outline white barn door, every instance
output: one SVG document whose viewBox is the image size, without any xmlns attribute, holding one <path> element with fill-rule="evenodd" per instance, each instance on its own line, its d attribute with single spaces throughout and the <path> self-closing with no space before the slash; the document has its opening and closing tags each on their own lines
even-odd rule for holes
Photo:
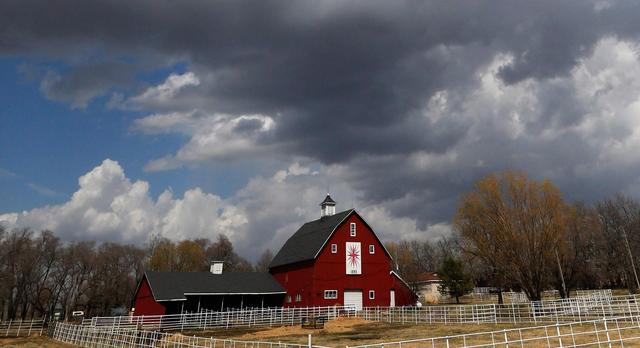
<svg viewBox="0 0 640 348">
<path fill-rule="evenodd" d="M 390 290 L 390 307 L 395 307 L 395 290 L 391 289 L 393 290 Z"/>
<path fill-rule="evenodd" d="M 351 307 L 355 307 L 356 310 L 362 310 L 363 306 L 363 294 L 362 290 L 356 290 L 354 291 L 350 290 L 344 292 L 344 305 L 345 307 L 349 306 Z"/>
</svg>

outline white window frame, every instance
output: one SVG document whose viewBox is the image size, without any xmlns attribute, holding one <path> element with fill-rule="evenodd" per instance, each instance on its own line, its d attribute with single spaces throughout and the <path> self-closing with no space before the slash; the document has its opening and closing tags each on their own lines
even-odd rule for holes
<svg viewBox="0 0 640 348">
<path fill-rule="evenodd" d="M 336 254 L 337 252 L 337 244 L 331 244 L 331 253 Z"/>
<path fill-rule="evenodd" d="M 356 237 L 356 223 L 352 222 L 351 224 L 350 222 L 350 236 L 352 237 Z"/>
<path fill-rule="evenodd" d="M 369 254 L 375 254 L 375 245 L 369 245 Z"/>
<path fill-rule="evenodd" d="M 300 294 L 296 294 L 296 296 L 295 301 L 297 302 L 301 302 L 302 300 L 302 295 Z"/>
<path fill-rule="evenodd" d="M 368 294 L 368 298 L 371 300 L 375 299 L 375 290 L 369 290 Z"/>
<path fill-rule="evenodd" d="M 291 295 L 287 295 L 286 297 L 286 301 L 287 303 L 291 303 L 292 301 Z"/>
<path fill-rule="evenodd" d="M 338 297 L 338 291 L 336 290 L 324 290 L 324 299 L 337 299 Z"/>
</svg>

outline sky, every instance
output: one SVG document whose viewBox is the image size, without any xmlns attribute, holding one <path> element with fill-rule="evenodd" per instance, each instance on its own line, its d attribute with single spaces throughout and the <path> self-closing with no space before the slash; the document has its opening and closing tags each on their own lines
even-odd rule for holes
<svg viewBox="0 0 640 348">
<path fill-rule="evenodd" d="M 620 192 L 640 199 L 640 3 L 636 1 L 239 1 L 8 1 L 0 2 L 0 219 L 7 228 L 51 229 L 65 241 L 92 240 L 142 245 L 155 235 L 175 239 L 228 236 L 240 254 L 254 261 L 265 248 L 276 251 L 301 224 L 319 217 L 319 205 L 328 191 L 338 203 L 337 210 L 356 208 L 384 240 L 434 239 L 451 234 L 451 220 L 461 196 L 486 174 L 508 170 L 523 171 L 535 180 L 551 179 L 569 200 L 592 203 Z"/>
</svg>

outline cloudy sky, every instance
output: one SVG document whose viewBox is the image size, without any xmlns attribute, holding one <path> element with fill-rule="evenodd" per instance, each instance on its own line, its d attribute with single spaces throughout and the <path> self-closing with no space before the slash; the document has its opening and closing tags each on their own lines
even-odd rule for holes
<svg viewBox="0 0 640 348">
<path fill-rule="evenodd" d="M 517 170 L 554 181 L 570 200 L 592 202 L 619 191 L 640 198 L 640 3 L 636 1 L 188 1 L 0 1 L 0 218 L 5 225 L 52 229 L 66 240 L 114 241 L 141 244 L 154 234 L 172 238 L 214 237 L 225 232 L 243 256 L 253 259 L 266 247 L 276 250 L 303 222 L 319 217 L 318 204 L 329 189 L 340 210 L 356 207 L 385 240 L 433 238 L 447 233 L 458 199 L 481 177 L 494 171 Z"/>
</svg>

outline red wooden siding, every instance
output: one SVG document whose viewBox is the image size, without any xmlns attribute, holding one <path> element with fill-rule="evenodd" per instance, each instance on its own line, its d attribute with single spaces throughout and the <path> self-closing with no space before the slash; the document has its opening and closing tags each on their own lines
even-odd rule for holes
<svg viewBox="0 0 640 348">
<path fill-rule="evenodd" d="M 392 274 L 391 276 L 393 283 L 393 287 L 395 290 L 395 300 L 397 306 L 412 305 L 416 304 L 417 300 L 417 296 L 405 283 L 396 276 Z"/>
<path fill-rule="evenodd" d="M 283 305 L 286 307 L 303 307 L 315 305 L 312 300 L 313 286 L 313 271 L 314 273 L 313 261 L 308 261 L 284 266 L 271 270 L 271 272 L 274 277 L 282 286 L 286 291 Z M 296 295 L 300 294 L 302 298 L 300 302 L 296 302 Z M 291 302 L 287 302 L 288 296 L 291 296 Z"/>
<path fill-rule="evenodd" d="M 332 305 L 337 300 L 324 300 L 324 290 L 338 290 L 338 303 L 343 304 L 345 290 L 363 290 L 363 306 L 389 305 L 391 282 L 389 275 L 390 258 L 384 251 L 382 244 L 378 241 L 373 232 L 363 220 L 356 214 L 351 214 L 338 228 L 330 238 L 321 251 L 315 263 L 315 305 Z M 345 242 L 361 242 L 361 275 L 347 275 L 345 268 Z M 356 223 L 356 237 L 350 237 L 350 223 Z M 375 299 L 370 300 L 367 293 L 371 290 L 375 290 Z M 338 248 L 337 254 L 331 253 L 331 244 L 336 244 Z M 369 254 L 369 245 L 374 245 L 375 250 L 374 254 Z"/>
<path fill-rule="evenodd" d="M 135 299 L 135 303 L 134 306 L 135 310 L 134 315 L 164 315 L 166 310 L 164 305 L 155 301 L 150 287 L 146 279 L 147 278 L 143 278 L 138 289 Z"/>
</svg>

